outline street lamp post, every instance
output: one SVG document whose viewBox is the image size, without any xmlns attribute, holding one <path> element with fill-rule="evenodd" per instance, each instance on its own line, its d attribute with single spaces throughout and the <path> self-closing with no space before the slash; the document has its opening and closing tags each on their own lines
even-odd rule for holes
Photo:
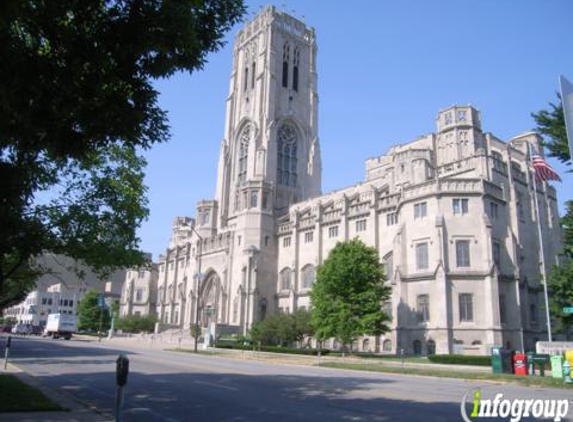
<svg viewBox="0 0 573 422">
<path fill-rule="evenodd" d="M 196 316 L 194 338 L 194 352 L 197 353 L 198 349 L 199 325 L 199 309 L 200 299 L 199 295 L 200 281 L 202 280 L 201 267 L 202 243 L 203 239 L 197 232 L 194 227 L 192 227 L 193 233 L 194 231 L 199 239 L 199 242 L 197 250 L 197 258 L 198 262 L 197 266 L 196 281 Z"/>
</svg>

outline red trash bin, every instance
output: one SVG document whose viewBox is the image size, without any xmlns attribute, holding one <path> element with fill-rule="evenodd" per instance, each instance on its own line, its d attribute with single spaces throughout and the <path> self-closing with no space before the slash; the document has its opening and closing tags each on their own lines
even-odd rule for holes
<svg viewBox="0 0 573 422">
<path fill-rule="evenodd" d="M 521 353 L 516 353 L 513 358 L 514 364 L 514 371 L 515 375 L 518 375 L 525 376 L 528 374 L 527 361 L 527 357 L 525 354 Z"/>
</svg>

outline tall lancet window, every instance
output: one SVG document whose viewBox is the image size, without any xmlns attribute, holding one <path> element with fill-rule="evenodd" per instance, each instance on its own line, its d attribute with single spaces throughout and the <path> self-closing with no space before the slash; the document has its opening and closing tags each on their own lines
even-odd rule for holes
<svg viewBox="0 0 573 422">
<path fill-rule="evenodd" d="M 251 131 L 250 126 L 246 126 L 243 130 L 239 138 L 238 163 L 238 172 L 237 176 L 239 184 L 245 184 L 247 175 L 248 155 L 248 149 Z"/>
<path fill-rule="evenodd" d="M 283 58 L 282 79 L 282 86 L 286 88 L 288 87 L 288 83 L 289 75 L 288 77 L 289 69 L 290 51 L 290 47 L 288 43 L 285 43 L 283 47 Z"/>
<path fill-rule="evenodd" d="M 294 51 L 293 64 L 293 90 L 298 92 L 299 74 L 300 51 L 297 47 L 296 47 Z"/>
<path fill-rule="evenodd" d="M 243 90 L 246 91 L 247 91 L 248 85 L 248 75 L 249 71 L 248 67 L 245 67 L 244 75 L 244 79 Z"/>
<path fill-rule="evenodd" d="M 297 131 L 293 125 L 288 123 L 281 126 L 278 131 L 277 144 L 277 183 L 282 185 L 295 187 L 297 182 Z"/>
</svg>

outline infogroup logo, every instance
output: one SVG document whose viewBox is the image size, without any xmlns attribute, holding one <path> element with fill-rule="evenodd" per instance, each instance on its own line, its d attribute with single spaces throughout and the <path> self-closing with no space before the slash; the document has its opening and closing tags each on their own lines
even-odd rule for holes
<svg viewBox="0 0 573 422">
<path fill-rule="evenodd" d="M 497 393 L 493 399 L 484 399 L 480 389 L 474 389 L 465 393 L 462 399 L 460 408 L 461 416 L 465 422 L 474 422 L 482 418 L 508 418 L 512 422 L 519 422 L 523 417 L 527 418 L 532 417 L 546 420 L 551 419 L 556 422 L 560 421 L 568 414 L 570 402 L 566 399 L 505 399 L 502 393 Z M 471 413 L 468 416 L 466 406 L 469 402 L 473 404 Z"/>
</svg>

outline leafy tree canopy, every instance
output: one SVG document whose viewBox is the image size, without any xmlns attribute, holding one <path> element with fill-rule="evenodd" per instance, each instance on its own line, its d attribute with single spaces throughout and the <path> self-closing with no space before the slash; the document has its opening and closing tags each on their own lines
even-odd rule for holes
<svg viewBox="0 0 573 422">
<path fill-rule="evenodd" d="M 145 264 L 139 251 L 136 230 L 148 214 L 143 181 L 145 162 L 138 153 L 170 138 L 167 115 L 157 104 L 158 93 L 152 86 L 152 79 L 167 77 L 178 71 L 192 72 L 205 66 L 207 54 L 221 48 L 224 34 L 239 20 L 244 11 L 242 0 L 56 0 L 5 0 L 0 3 L 0 98 L 0 271 L 0 309 L 20 301 L 33 286 L 42 269 L 33 266 L 31 258 L 45 252 L 64 254 L 87 263 L 102 277 L 114 269 Z"/>
<path fill-rule="evenodd" d="M 568 144 L 564 116 L 560 95 L 558 105 L 550 103 L 551 110 L 542 110 L 537 113 L 531 113 L 537 125 L 536 130 L 543 135 L 547 136 L 550 140 L 546 140 L 543 144 L 549 151 L 549 155 L 558 159 L 562 162 L 567 164 L 571 164 L 571 159 Z"/>
<path fill-rule="evenodd" d="M 387 325 L 389 318 L 382 310 L 382 304 L 390 298 L 391 288 L 385 284 L 384 266 L 380 263 L 377 251 L 373 248 L 367 246 L 358 239 L 350 241 L 339 243 L 331 251 L 328 257 L 322 265 L 318 267 L 317 278 L 311 292 L 311 298 L 313 307 L 311 322 L 315 330 L 317 339 L 336 338 L 345 345 L 351 343 L 354 338 L 361 335 L 380 335 L 389 329 Z"/>
<path fill-rule="evenodd" d="M 551 291 L 550 309 L 553 323 L 555 327 L 555 332 L 566 335 L 566 341 L 571 338 L 573 326 L 573 315 L 565 315 L 562 308 L 573 306 L 573 260 L 569 259 L 567 262 L 560 266 L 554 266 L 548 276 L 548 286 Z"/>
<path fill-rule="evenodd" d="M 550 290 L 550 307 L 552 323 L 555 327 L 557 333 L 561 333 L 570 338 L 573 325 L 573 315 L 564 315 L 562 307 L 573 306 L 573 256 L 573 201 L 566 201 L 566 213 L 561 219 L 561 224 L 563 231 L 564 251 L 568 259 L 563 265 L 553 266 L 548 275 L 548 286 Z M 532 115 L 538 125 L 537 130 L 542 134 L 550 138 L 544 142 L 544 146 L 548 148 L 551 156 L 558 158 L 562 162 L 571 164 L 571 160 L 561 100 L 559 97 L 559 105 L 550 104 L 551 110 L 542 110 Z"/>
<path fill-rule="evenodd" d="M 98 296 L 101 294 L 91 288 L 83 296 L 77 307 L 78 324 L 78 329 L 97 331 L 100 329 L 100 318 L 102 323 L 101 327 L 104 331 L 110 329 L 111 319 L 109 309 L 98 306 Z"/>
</svg>

